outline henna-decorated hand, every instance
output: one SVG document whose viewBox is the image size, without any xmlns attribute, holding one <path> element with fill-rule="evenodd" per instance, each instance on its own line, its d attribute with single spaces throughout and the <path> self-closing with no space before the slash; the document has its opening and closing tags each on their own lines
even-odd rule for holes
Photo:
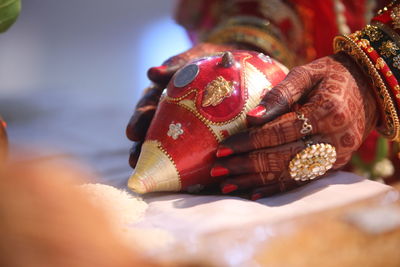
<svg viewBox="0 0 400 267">
<path fill-rule="evenodd" d="M 153 83 L 150 87 L 146 89 L 143 96 L 139 101 L 129 122 L 126 129 L 126 134 L 129 139 L 135 142 L 130 152 L 129 163 L 133 169 L 136 165 L 142 144 L 149 126 L 154 115 L 162 92 L 175 72 L 186 64 L 188 61 L 215 53 L 240 48 L 232 45 L 219 45 L 208 43 L 201 43 L 178 55 L 172 57 L 164 62 L 161 66 L 150 68 L 147 73 L 148 77 Z"/>
<path fill-rule="evenodd" d="M 377 121 L 376 104 L 368 79 L 351 58 L 344 54 L 338 54 L 322 58 L 303 66 L 294 68 L 288 75 L 286 79 L 267 93 L 260 105 L 250 111 L 247 117 L 249 125 L 257 127 L 230 137 L 221 143 L 217 152 L 218 159 L 210 173 L 215 177 L 220 176 L 222 193 L 241 192 L 249 192 L 251 199 L 255 200 L 259 198 L 295 188 L 306 182 L 295 182 L 290 176 L 288 168 L 289 163 L 296 154 L 306 147 L 302 139 L 304 135 L 300 133 L 304 122 L 297 118 L 297 114 L 302 113 L 312 126 L 312 131 L 309 135 L 309 139 L 314 143 L 328 143 L 336 147 L 337 159 L 332 169 L 337 169 L 345 165 L 350 159 L 353 152 L 357 150 L 368 134 L 374 127 Z"/>
</svg>

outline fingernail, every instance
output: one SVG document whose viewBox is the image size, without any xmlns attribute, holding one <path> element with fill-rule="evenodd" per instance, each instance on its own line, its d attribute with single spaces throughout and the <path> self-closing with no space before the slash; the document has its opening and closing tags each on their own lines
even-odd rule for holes
<svg viewBox="0 0 400 267">
<path fill-rule="evenodd" d="M 218 158 L 223 157 L 229 156 L 230 155 L 234 153 L 235 152 L 231 149 L 226 147 L 219 147 L 217 150 L 216 155 Z"/>
<path fill-rule="evenodd" d="M 225 168 L 220 166 L 216 166 L 211 169 L 210 175 L 213 177 L 217 177 L 229 174 L 229 170 Z"/>
<path fill-rule="evenodd" d="M 261 117 L 266 114 L 266 107 L 265 107 L 262 105 L 258 105 L 257 107 L 248 112 L 248 115 L 254 117 Z"/>
<path fill-rule="evenodd" d="M 222 191 L 223 194 L 227 194 L 231 192 L 236 191 L 238 188 L 238 186 L 233 184 L 227 184 L 223 186 Z"/>
<path fill-rule="evenodd" d="M 263 197 L 264 196 L 260 193 L 256 193 L 252 195 L 251 198 L 252 201 L 255 201 Z"/>
</svg>

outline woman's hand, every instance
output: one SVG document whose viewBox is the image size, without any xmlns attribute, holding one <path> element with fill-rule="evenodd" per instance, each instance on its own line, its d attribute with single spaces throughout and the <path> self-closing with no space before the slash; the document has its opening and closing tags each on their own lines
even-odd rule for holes
<svg viewBox="0 0 400 267">
<path fill-rule="evenodd" d="M 152 119 L 155 113 L 162 92 L 175 72 L 182 67 L 189 61 L 198 58 L 210 55 L 216 53 L 234 49 L 238 49 L 238 47 L 231 45 L 219 45 L 208 43 L 201 43 L 178 55 L 172 57 L 166 61 L 159 67 L 154 67 L 149 69 L 147 74 L 149 78 L 154 84 L 145 90 L 144 94 L 136 106 L 134 113 L 131 117 L 126 129 L 126 134 L 129 139 L 135 142 L 130 152 L 129 162 L 131 167 L 135 167 L 139 156 L 141 147 Z"/>
<path fill-rule="evenodd" d="M 306 147 L 302 138 L 306 137 L 315 144 L 320 143 L 327 143 L 336 147 L 337 159 L 332 169 L 337 169 L 345 165 L 367 136 L 370 131 L 374 128 L 377 120 L 376 105 L 369 79 L 363 74 L 356 63 L 345 54 L 337 54 L 332 56 L 322 58 L 303 66 L 294 68 L 288 75 L 286 79 L 267 93 L 260 105 L 250 111 L 247 117 L 250 126 L 257 126 L 246 131 L 230 137 L 221 143 L 217 152 L 218 159 L 211 171 L 211 175 L 220 179 L 222 192 L 227 193 L 245 191 L 250 193 L 250 197 L 255 200 L 265 196 L 292 189 L 306 183 L 296 181 L 290 177 L 288 166 L 292 158 Z M 313 130 L 305 135 L 301 133 L 304 121 L 298 118 L 299 114 L 305 117 Z"/>
</svg>

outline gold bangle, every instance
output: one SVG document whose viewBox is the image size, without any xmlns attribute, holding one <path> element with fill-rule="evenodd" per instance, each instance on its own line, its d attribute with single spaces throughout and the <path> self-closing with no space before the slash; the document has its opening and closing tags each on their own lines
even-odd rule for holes
<svg viewBox="0 0 400 267">
<path fill-rule="evenodd" d="M 206 40 L 208 42 L 219 44 L 234 43 L 234 42 L 248 44 L 260 48 L 264 53 L 268 54 L 285 65 L 290 68 L 294 66 L 294 55 L 276 38 L 271 34 L 267 32 L 254 27 L 246 26 L 240 26 L 237 25 L 233 26 L 229 26 L 217 28 L 215 31 L 210 34 Z"/>
<path fill-rule="evenodd" d="M 372 79 L 378 95 L 377 100 L 381 108 L 383 117 L 384 117 L 383 123 L 384 124 L 377 129 L 382 135 L 391 140 L 396 141 L 400 141 L 400 123 L 398 114 L 387 87 L 370 59 L 354 41 L 353 39 L 345 35 L 335 37 L 334 42 L 334 52 L 344 52 L 353 58 L 368 76 L 369 74 Z M 357 38 L 355 33 L 353 38 Z"/>
</svg>

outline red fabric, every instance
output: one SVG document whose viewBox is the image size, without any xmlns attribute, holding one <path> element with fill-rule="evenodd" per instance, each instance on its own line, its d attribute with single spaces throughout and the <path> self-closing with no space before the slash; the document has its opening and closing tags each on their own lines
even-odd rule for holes
<svg viewBox="0 0 400 267">
<path fill-rule="evenodd" d="M 332 54 L 332 41 L 334 37 L 338 34 L 335 18 L 335 14 L 333 8 L 333 4 L 332 0 L 319 1 L 297 0 L 292 0 L 296 7 L 300 7 L 305 8 L 312 11 L 313 15 L 312 19 L 310 32 L 312 37 L 314 48 L 316 52 L 316 58 Z"/>
<path fill-rule="evenodd" d="M 334 7 L 334 0 L 313 1 L 305 0 L 289 0 L 285 1 L 299 16 L 304 26 L 308 24 L 305 34 L 310 36 L 314 51 L 314 58 L 318 58 L 327 55 L 332 54 L 332 41 L 334 37 L 339 34 Z M 197 42 L 196 33 L 202 31 L 209 31 L 216 25 L 221 17 L 225 14 L 225 10 L 219 9 L 224 4 L 225 0 L 203 0 L 199 9 L 199 0 L 179 0 L 178 7 L 176 16 L 179 23 L 180 23 L 188 29 L 193 41 Z M 352 31 L 358 30 L 366 25 L 365 16 L 367 0 L 341 0 L 345 7 L 345 14 L 347 24 Z M 259 10 L 257 1 L 244 1 L 238 5 L 231 16 L 240 15 L 251 15 L 259 17 L 263 16 Z M 287 20 L 283 20 L 278 26 L 284 34 L 292 28 L 291 21 Z M 377 0 L 377 7 L 381 7 L 389 2 L 388 0 Z M 199 15 L 194 19 L 189 17 L 191 13 Z M 186 22 L 181 20 L 186 17 Z M 193 20 L 196 20 L 195 25 L 193 25 Z M 192 19 L 191 23 L 187 22 Z M 308 60 L 314 59 L 310 57 Z"/>
<path fill-rule="evenodd" d="M 358 153 L 363 161 L 363 162 L 368 164 L 373 162 L 375 160 L 376 150 L 376 145 L 379 135 L 376 131 L 373 131 L 366 140 L 360 147 L 358 151 Z"/>
<path fill-rule="evenodd" d="M 342 1 L 346 8 L 345 10 L 345 14 L 347 23 L 353 33 L 355 30 L 359 30 L 362 28 L 368 23 L 365 19 L 365 13 L 367 12 L 366 8 L 367 0 L 342 0 Z"/>
<path fill-rule="evenodd" d="M 386 12 L 373 18 L 372 21 L 378 21 L 383 23 L 386 24 L 392 21 L 391 16 L 390 18 L 390 13 L 388 12 Z"/>
<path fill-rule="evenodd" d="M 299 48 L 295 49 L 298 57 L 304 57 L 304 61 L 308 62 L 314 59 L 332 54 L 332 42 L 334 37 L 339 34 L 334 5 L 334 0 L 321 0 L 317 1 L 303 0 L 281 0 L 286 3 L 296 12 L 300 19 L 304 31 L 302 35 L 303 39 L 303 43 L 299 43 Z M 222 15 L 229 15 L 224 13 L 226 11 L 218 8 L 218 4 L 223 4 L 225 0 L 205 0 L 201 9 L 202 16 L 194 27 L 188 28 L 183 21 L 179 22 L 186 27 L 192 37 L 196 36 L 196 32 L 207 31 L 211 30 L 218 22 Z M 346 22 L 352 32 L 362 29 L 369 22 L 365 21 L 365 14 L 368 0 L 341 0 L 345 7 L 344 16 L 345 14 Z M 263 16 L 254 3 L 255 1 L 247 1 L 244 3 L 240 4 L 240 8 L 236 9 L 236 13 L 230 15 L 253 15 L 258 17 Z M 360 155 L 366 162 L 370 162 L 375 153 L 371 152 L 376 150 L 371 148 L 376 142 L 376 135 L 372 134 L 366 141 L 364 146 L 360 149 Z M 288 20 L 283 20 L 277 25 L 286 37 L 293 28 L 292 21 Z M 376 0 L 376 11 L 390 3 L 390 0 Z M 191 5 L 198 4 L 200 0 L 179 0 L 180 5 L 185 4 L 186 7 Z M 387 11 L 387 13 L 374 19 L 387 23 L 390 19 Z M 181 8 L 177 12 L 188 12 Z M 196 41 L 196 38 L 191 39 Z M 400 166 L 395 167 L 400 169 Z"/>
</svg>

